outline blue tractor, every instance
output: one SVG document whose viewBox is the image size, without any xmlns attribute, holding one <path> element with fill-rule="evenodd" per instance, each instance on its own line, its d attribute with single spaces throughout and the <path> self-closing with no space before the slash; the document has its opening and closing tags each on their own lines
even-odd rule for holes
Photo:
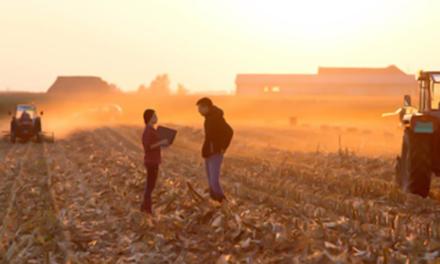
<svg viewBox="0 0 440 264">
<path fill-rule="evenodd" d="M 41 117 L 43 114 L 43 112 L 38 113 L 35 105 L 29 104 L 20 104 L 16 106 L 14 113 L 8 112 L 11 117 L 10 130 L 7 136 L 13 144 L 19 140 L 25 142 L 32 140 L 36 142 L 40 143 L 47 139 L 48 141 L 53 142 L 54 140 L 53 134 L 49 137 L 42 132 L 42 126 Z"/>
</svg>

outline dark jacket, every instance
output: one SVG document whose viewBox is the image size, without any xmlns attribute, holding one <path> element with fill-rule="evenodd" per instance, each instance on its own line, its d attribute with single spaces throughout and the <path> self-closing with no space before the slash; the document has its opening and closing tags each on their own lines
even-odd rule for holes
<svg viewBox="0 0 440 264">
<path fill-rule="evenodd" d="M 158 147 L 151 149 L 151 145 L 156 143 L 160 141 L 159 135 L 157 131 L 157 130 L 150 126 L 147 126 L 145 129 L 142 137 L 142 141 L 144 149 L 144 162 L 145 166 L 152 166 L 159 165 L 161 162 L 161 149 L 162 148 Z"/>
<path fill-rule="evenodd" d="M 204 127 L 205 133 L 205 138 L 202 149 L 202 155 L 205 159 L 215 154 L 224 153 L 229 146 L 233 136 L 233 130 L 225 120 L 223 116 L 223 111 L 219 108 L 215 106 L 212 106 L 209 112 L 205 117 Z"/>
</svg>

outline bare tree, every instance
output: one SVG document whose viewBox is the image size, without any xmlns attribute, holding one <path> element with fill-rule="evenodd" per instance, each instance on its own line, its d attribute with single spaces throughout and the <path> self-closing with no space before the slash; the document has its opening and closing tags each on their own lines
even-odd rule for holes
<svg viewBox="0 0 440 264">
<path fill-rule="evenodd" d="M 177 86 L 177 95 L 182 96 L 184 96 L 188 94 L 188 90 L 183 84 L 179 83 Z"/>
<path fill-rule="evenodd" d="M 148 88 L 148 86 L 147 88 L 144 84 L 140 84 L 142 85 L 139 85 L 138 90 L 138 92 L 143 93 L 147 92 Z"/>
<path fill-rule="evenodd" d="M 167 74 L 157 75 L 156 77 L 150 84 L 149 88 L 149 92 L 150 92 L 155 95 L 162 96 L 169 95 L 170 93 L 170 82 L 169 78 Z"/>
</svg>

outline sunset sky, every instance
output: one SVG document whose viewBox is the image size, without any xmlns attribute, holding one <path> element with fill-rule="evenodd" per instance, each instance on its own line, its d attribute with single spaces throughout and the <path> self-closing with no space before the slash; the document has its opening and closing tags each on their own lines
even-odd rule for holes
<svg viewBox="0 0 440 264">
<path fill-rule="evenodd" d="M 168 73 L 174 84 L 180 82 L 193 91 L 210 90 L 233 90 L 236 73 L 315 73 L 318 66 L 364 66 L 381 67 L 395 64 L 411 74 L 420 69 L 440 69 L 440 0 L 378 0 L 362 1 L 344 0 L 272 1 L 216 0 L 177 0 L 173 1 L 139 0 L 122 1 L 100 0 L 87 1 L 33 0 L 0 0 L 0 89 L 45 91 L 58 75 L 96 75 L 127 90 L 134 90 L 142 83 L 149 83 L 157 74 Z"/>
</svg>

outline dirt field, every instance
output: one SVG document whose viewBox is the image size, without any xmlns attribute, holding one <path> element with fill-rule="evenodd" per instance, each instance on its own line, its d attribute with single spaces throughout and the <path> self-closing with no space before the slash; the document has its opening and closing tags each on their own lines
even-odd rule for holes
<svg viewBox="0 0 440 264">
<path fill-rule="evenodd" d="M 227 156 L 222 178 L 229 201 L 221 206 L 209 201 L 206 180 L 199 152 L 202 131 L 192 128 L 180 126 L 177 143 L 165 151 L 158 186 L 154 193 L 155 218 L 148 220 L 139 210 L 145 176 L 140 142 L 141 127 L 120 126 L 77 131 L 53 144 L 18 144 L 0 143 L 0 176 L 1 180 L 0 207 L 5 209 L 0 212 L 0 260 L 5 263 L 234 263 L 405 263 L 414 263 L 425 260 L 431 263 L 440 256 L 440 210 L 436 188 L 440 189 L 438 182 L 434 180 L 434 190 L 430 198 L 424 199 L 398 191 L 393 184 L 394 162 L 392 157 L 377 158 L 357 156 L 348 151 L 328 153 L 319 150 L 300 153 L 287 151 L 276 144 L 256 144 L 266 135 L 243 129 L 236 132 L 237 136 Z"/>
</svg>

